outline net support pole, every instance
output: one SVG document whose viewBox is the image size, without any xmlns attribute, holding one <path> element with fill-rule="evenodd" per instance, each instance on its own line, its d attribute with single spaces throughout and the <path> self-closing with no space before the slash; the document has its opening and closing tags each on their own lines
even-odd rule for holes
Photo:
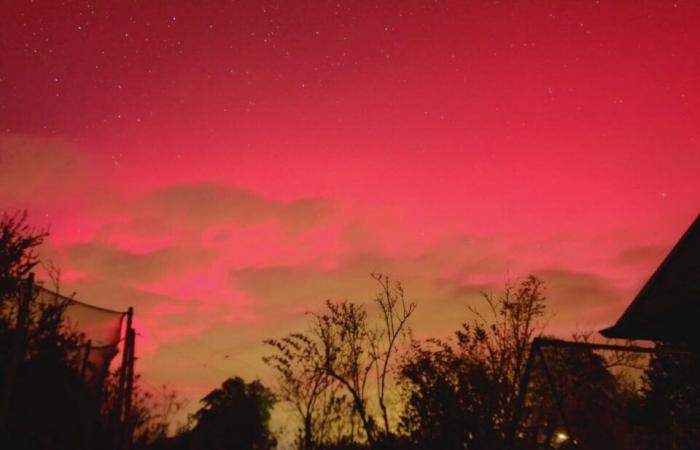
<svg viewBox="0 0 700 450">
<path fill-rule="evenodd" d="M 89 357 L 91 349 L 92 344 L 92 340 L 88 340 L 85 345 L 85 348 L 80 370 L 81 379 L 84 380 L 86 375 L 87 367 L 89 363 Z"/>
<path fill-rule="evenodd" d="M 128 450 L 131 448 L 134 427 L 135 423 L 131 413 L 132 409 L 134 374 L 135 350 L 135 332 L 131 324 L 131 319 L 128 326 L 125 345 L 125 354 L 127 357 L 125 375 L 124 404 L 124 416 L 122 432 L 122 450 Z M 130 316 L 133 316 L 133 308 L 129 308 Z"/>
<path fill-rule="evenodd" d="M 88 340 L 84 347 L 84 352 L 81 363 L 80 370 L 80 377 L 83 382 L 86 382 L 86 376 L 89 363 L 89 357 L 92 347 L 92 340 Z M 89 416 L 84 418 L 84 436 L 83 449 L 88 450 L 92 448 L 92 432 L 93 424 L 92 422 L 93 418 Z M 96 407 L 95 412 L 99 415 L 99 401 L 95 403 Z M 92 377 L 96 376 L 94 371 L 93 371 Z"/>
<path fill-rule="evenodd" d="M 116 421 L 123 424 L 124 414 L 123 415 L 124 408 L 124 404 L 126 380 L 126 376 L 129 357 L 128 338 L 129 331 L 132 327 L 133 313 L 133 308 L 129 307 L 126 315 L 127 319 L 126 327 L 124 335 L 124 342 L 122 356 L 122 360 L 120 368 L 119 381 L 118 395 L 116 413 Z"/>
<path fill-rule="evenodd" d="M 26 334 L 27 321 L 29 317 L 30 305 L 33 299 L 34 273 L 30 273 L 26 281 L 18 299 L 18 308 L 15 332 L 13 342 L 13 346 L 8 359 L 5 379 L 3 381 L 2 395 L 0 399 L 0 434 L 4 434 L 6 424 L 6 420 L 9 409 L 13 387 L 17 369 L 24 355 Z"/>
</svg>

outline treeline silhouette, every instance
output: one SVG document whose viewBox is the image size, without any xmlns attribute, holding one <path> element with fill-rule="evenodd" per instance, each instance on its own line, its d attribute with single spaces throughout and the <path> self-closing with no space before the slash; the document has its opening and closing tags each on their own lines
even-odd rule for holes
<svg viewBox="0 0 700 450">
<path fill-rule="evenodd" d="M 63 325 L 64 304 L 32 304 L 23 330 L 17 330 L 18 302 L 39 259 L 37 250 L 48 234 L 27 225 L 25 212 L 0 219 L 0 379 L 4 385 L 0 421 L 0 449 L 132 449 L 175 450 L 272 449 L 289 438 L 274 435 L 269 422 L 275 404 L 297 419 L 291 446 L 299 450 L 390 449 L 562 449 L 700 449 L 700 356 L 676 344 L 656 343 L 660 351 L 646 358 L 627 352 L 602 352 L 587 348 L 542 348 L 544 364 L 532 365 L 526 392 L 522 386 L 533 340 L 543 335 L 549 316 L 544 281 L 532 276 L 504 287 L 499 293 L 483 293 L 483 303 L 466 309 L 464 324 L 448 338 L 415 339 L 409 326 L 419 312 L 400 284 L 382 274 L 372 274 L 379 290 L 373 302 L 327 301 L 320 311 L 309 314 L 307 327 L 290 334 L 265 340 L 266 354 L 263 360 L 275 375 L 272 387 L 232 376 L 202 399 L 200 409 L 189 417 L 188 423 L 171 433 L 169 423 L 180 404 L 172 391 L 157 404 L 137 384 L 129 419 L 135 430 L 133 442 L 125 442 L 116 415 L 117 376 L 112 373 L 99 388 L 82 374 L 76 351 L 81 339 Z M 592 335 L 578 334 L 571 339 L 585 343 Z"/>
<path fill-rule="evenodd" d="M 541 364 L 532 364 L 527 384 L 522 386 L 533 342 L 542 337 L 548 318 L 544 281 L 532 276 L 514 284 L 506 284 L 500 294 L 483 293 L 483 305 L 467 307 L 466 320 L 450 339 L 416 339 L 411 336 L 409 322 L 415 314 L 416 305 L 408 301 L 401 282 L 391 282 L 386 275 L 372 274 L 379 286 L 373 309 L 349 301 L 327 302 L 324 312 L 311 314 L 308 330 L 265 341 L 272 351 L 264 360 L 277 374 L 276 390 L 279 400 L 291 405 L 299 424 L 295 445 L 299 450 L 371 448 L 384 449 L 594 449 L 700 449 L 700 356 L 681 344 L 657 343 L 657 352 L 648 357 L 626 351 L 599 352 L 589 345 L 539 347 Z M 571 336 L 574 342 L 587 343 L 593 333 L 578 333 Z"/>
<path fill-rule="evenodd" d="M 65 314 L 71 300 L 57 295 L 53 301 L 40 301 L 40 290 L 36 289 L 32 272 L 39 263 L 38 249 L 49 233 L 27 225 L 27 212 L 0 215 L 0 383 L 0 448 L 13 450 L 54 449 L 103 449 L 107 450 L 128 448 L 131 442 L 125 442 L 122 422 L 127 421 L 137 429 L 136 445 L 142 447 L 163 435 L 167 429 L 162 419 L 150 411 L 155 404 L 144 391 L 137 386 L 133 392 L 132 406 L 127 418 L 118 419 L 118 373 L 109 373 L 98 381 L 94 371 L 87 371 L 89 351 L 83 337 L 67 323 Z M 58 272 L 48 266 L 51 277 L 57 285 L 59 279 Z"/>
</svg>

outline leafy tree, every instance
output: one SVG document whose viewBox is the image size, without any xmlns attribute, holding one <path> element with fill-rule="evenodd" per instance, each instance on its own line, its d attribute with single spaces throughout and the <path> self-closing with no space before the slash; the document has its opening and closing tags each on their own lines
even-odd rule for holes
<svg viewBox="0 0 700 450">
<path fill-rule="evenodd" d="M 47 235 L 45 231 L 38 230 L 27 225 L 25 212 L 12 215 L 4 214 L 0 220 L 0 318 L 0 378 L 3 382 L 2 401 L 2 424 L 3 441 L 12 448 L 86 448 L 90 434 L 86 433 L 99 415 L 96 392 L 84 382 L 78 371 L 75 350 L 79 345 L 79 337 L 63 328 L 63 314 L 67 305 L 63 302 L 47 304 L 36 302 L 30 273 L 39 261 L 37 249 Z"/>
<path fill-rule="evenodd" d="M 5 441 L 13 448 L 31 449 L 36 448 L 74 449 L 87 447 L 91 436 L 87 431 L 93 429 L 99 417 L 97 402 L 97 392 L 82 379 L 71 352 L 77 345 L 76 336 L 60 332 L 60 308 L 41 306 L 31 313 L 27 326 L 29 335 L 22 360 L 16 369 L 5 430 Z M 5 328 L 2 332 L 3 347 L 17 336 L 15 328 Z M 0 370 L 3 378 L 7 376 L 6 370 Z"/>
<path fill-rule="evenodd" d="M 567 347 L 545 346 L 540 354 L 544 359 L 534 364 L 529 391 L 529 399 L 526 406 L 527 411 L 520 428 L 520 444 L 535 447 L 539 445 L 563 446 L 575 440 L 581 448 L 610 449 L 631 448 L 632 438 L 629 425 L 626 421 L 626 407 L 636 397 L 636 393 L 608 370 L 608 359 L 589 348 L 581 347 L 575 348 Z M 567 436 L 564 419 L 573 436 Z M 555 393 L 561 403 L 557 405 Z"/>
<path fill-rule="evenodd" d="M 660 342 L 656 344 L 658 352 L 653 354 L 649 365 L 644 373 L 642 398 L 637 407 L 632 409 L 633 417 L 643 439 L 643 445 L 649 448 L 666 448 L 672 450 L 699 448 L 700 438 L 700 353 L 685 345 Z"/>
<path fill-rule="evenodd" d="M 406 397 L 400 425 L 401 430 L 408 435 L 409 441 L 417 448 L 454 449 L 469 448 L 480 448 L 474 446 L 474 441 L 489 440 L 483 436 L 495 428 L 489 406 L 493 384 L 486 373 L 484 365 L 464 357 L 460 349 L 447 342 L 438 340 L 430 340 L 425 343 L 413 342 L 409 351 L 403 358 L 400 369 L 400 381 Z"/>
<path fill-rule="evenodd" d="M 238 377 L 225 380 L 221 387 L 212 391 L 202 399 L 203 407 L 194 414 L 195 425 L 188 436 L 191 448 L 206 450 L 222 450 L 226 449 L 249 450 L 267 450 L 276 447 L 276 440 L 269 429 L 270 412 L 276 400 L 273 394 L 257 380 L 249 383 Z"/>
<path fill-rule="evenodd" d="M 544 327 L 545 301 L 543 281 L 531 276 L 516 286 L 508 285 L 498 297 L 488 294 L 483 294 L 489 313 L 485 315 L 472 307 L 473 319 L 463 325 L 455 334 L 456 342 L 433 340 L 425 344 L 415 342 L 400 366 L 400 379 L 406 398 L 405 408 L 402 418 L 402 429 L 406 431 L 415 445 L 422 447 L 490 449 L 501 447 L 508 426 L 532 339 L 541 333 Z"/>
<path fill-rule="evenodd" d="M 6 313 L 5 302 L 14 301 L 18 298 L 22 284 L 26 281 L 30 273 L 39 261 L 37 249 L 48 235 L 47 231 L 37 229 L 27 224 L 27 211 L 11 214 L 3 213 L 0 219 L 0 312 Z M 3 319 L 8 320 L 7 315 Z"/>
<path fill-rule="evenodd" d="M 99 390 L 99 383 L 86 382 L 81 370 L 84 351 L 83 339 L 64 322 L 64 314 L 69 301 L 57 297 L 55 302 L 37 301 L 38 291 L 33 288 L 31 272 L 40 261 L 38 249 L 49 233 L 27 225 L 27 212 L 12 215 L 4 214 L 0 217 L 0 378 L 2 382 L 3 420 L 0 420 L 0 442 L 8 448 L 19 449 L 111 449 L 115 447 L 119 431 L 110 412 L 115 404 L 117 381 L 108 379 L 103 391 Z M 139 428 L 137 438 L 143 439 L 146 430 L 152 429 L 152 420 L 143 397 L 136 386 L 136 396 L 130 418 Z"/>
</svg>

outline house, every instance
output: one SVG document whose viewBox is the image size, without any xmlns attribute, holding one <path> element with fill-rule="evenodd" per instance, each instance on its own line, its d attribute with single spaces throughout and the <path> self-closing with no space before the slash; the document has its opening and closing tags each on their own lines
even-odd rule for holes
<svg viewBox="0 0 700 450">
<path fill-rule="evenodd" d="M 600 331 L 603 336 L 610 338 L 661 341 L 686 344 L 693 348 L 700 348 L 700 216 L 699 214 L 689 228 L 666 257 L 616 323 L 610 327 Z"/>
</svg>

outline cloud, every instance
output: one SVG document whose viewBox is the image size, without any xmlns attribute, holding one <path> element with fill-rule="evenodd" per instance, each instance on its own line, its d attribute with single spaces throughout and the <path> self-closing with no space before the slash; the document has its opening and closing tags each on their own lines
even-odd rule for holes
<svg viewBox="0 0 700 450">
<path fill-rule="evenodd" d="M 584 305 L 588 302 L 594 302 L 608 299 L 616 297 L 617 292 L 611 280 L 604 276 L 592 273 L 573 271 L 561 268 L 551 268 L 535 271 L 535 274 L 546 281 L 552 296 L 558 298 L 557 303 L 561 305 Z"/>
<path fill-rule="evenodd" d="M 449 335 L 471 317 L 467 307 L 472 307 L 488 315 L 482 292 L 491 292 L 498 296 L 506 282 L 516 283 L 529 273 L 520 273 L 511 277 L 506 270 L 508 260 L 492 242 L 465 237 L 448 239 L 427 250 L 410 255 L 406 254 L 391 255 L 363 252 L 345 255 L 337 266 L 331 269 L 311 265 L 235 268 L 229 271 L 229 282 L 256 300 L 252 306 L 263 320 L 262 327 L 280 334 L 292 329 L 302 329 L 310 323 L 303 313 L 320 309 L 326 299 L 340 300 L 347 299 L 365 304 L 370 311 L 374 308 L 372 302 L 379 288 L 369 276 L 369 272 L 382 271 L 403 282 L 408 299 L 417 303 L 418 307 L 412 325 L 417 337 L 443 337 Z M 574 270 L 564 267 L 549 267 L 532 272 L 545 281 L 548 311 L 552 315 L 549 331 L 564 338 L 576 328 L 595 329 L 602 324 L 607 324 L 624 305 L 626 296 L 614 279 L 595 273 Z"/>
<path fill-rule="evenodd" d="M 208 183 L 204 184 L 181 184 L 134 195 L 100 191 L 100 198 L 109 193 L 108 200 L 84 214 L 74 215 L 75 208 L 66 210 L 59 228 L 75 230 L 81 228 L 90 230 L 72 239 L 49 241 L 48 252 L 67 276 L 64 280 L 64 290 L 77 292 L 79 299 L 92 304 L 120 310 L 135 306 L 142 351 L 155 354 L 160 347 L 178 345 L 217 328 L 230 332 L 231 326 L 237 326 L 236 336 L 248 329 L 256 342 L 261 342 L 267 332 L 252 325 L 258 318 L 256 308 L 260 300 L 226 284 L 228 264 L 245 257 L 279 258 L 280 248 L 289 254 L 288 260 L 293 261 L 297 252 L 307 252 L 304 244 L 311 236 L 308 232 L 327 225 L 335 206 L 327 199 L 311 197 L 288 200 L 273 199 L 245 189 Z M 0 167 L 0 182 L 10 185 L 30 175 L 22 201 L 39 196 L 42 204 L 53 190 L 67 193 L 55 203 L 59 211 L 71 195 L 100 202 L 88 194 L 89 181 L 81 154 L 74 147 L 58 142 L 16 138 L 11 144 L 12 152 L 4 151 L 2 155 L 7 164 Z M 54 188 L 54 173 L 66 172 L 71 166 L 82 167 L 79 175 Z M 45 162 L 38 171 L 31 171 L 34 159 Z M 51 160 L 50 148 L 58 150 Z"/>
<path fill-rule="evenodd" d="M 642 265 L 646 266 L 660 263 L 668 251 L 666 247 L 655 245 L 642 245 L 628 248 L 619 253 L 616 258 L 616 262 L 621 265 L 629 266 L 632 265 Z"/>
<path fill-rule="evenodd" d="M 63 200 L 68 196 L 79 193 L 87 181 L 89 172 L 84 156 L 78 148 L 69 142 L 59 139 L 34 137 L 26 135 L 6 134 L 0 136 L 0 199 L 6 204 L 26 208 L 37 204 L 42 205 Z"/>
<path fill-rule="evenodd" d="M 481 292 L 501 283 L 505 273 L 506 261 L 496 253 L 492 242 L 468 237 L 457 237 L 440 242 L 430 248 L 414 249 L 407 248 L 396 254 L 364 251 L 347 253 L 338 257 L 337 264 L 330 268 L 312 264 L 236 268 L 229 271 L 229 283 L 258 301 L 252 306 L 269 327 L 289 327 L 291 321 L 301 326 L 307 320 L 303 313 L 321 308 L 326 299 L 340 300 L 347 299 L 366 304 L 370 309 L 380 287 L 368 276 L 373 272 L 385 273 L 404 284 L 408 300 L 418 303 L 415 324 L 419 335 L 445 335 L 456 329 L 467 316 L 466 305 L 481 306 Z"/>
<path fill-rule="evenodd" d="M 12 165 L 20 176 L 0 166 L 4 186 L 31 177 L 24 198 L 50 195 L 52 187 L 64 198 L 75 196 L 90 199 L 91 208 L 82 208 L 80 217 L 67 212 L 65 229 L 90 228 L 88 232 L 55 247 L 60 266 L 72 275 L 67 285 L 83 301 L 119 310 L 135 306 L 140 370 L 155 378 L 204 387 L 233 373 L 254 377 L 269 375 L 259 358 L 265 350 L 261 340 L 308 327 L 310 319 L 303 313 L 322 308 L 325 299 L 348 299 L 365 304 L 374 317 L 375 308 L 372 302 L 380 287 L 369 277 L 370 272 L 381 272 L 403 282 L 408 299 L 419 304 L 412 325 L 416 338 L 447 337 L 470 317 L 467 307 L 485 308 L 481 291 L 499 293 L 508 278 L 527 275 L 525 268 L 544 266 L 538 273 L 547 283 L 551 310 L 557 313 L 555 325 L 564 335 L 578 324 L 596 323 L 620 309 L 622 295 L 613 279 L 564 266 L 561 238 L 547 247 L 509 237 L 481 237 L 454 230 L 424 235 L 418 226 L 389 207 L 350 205 L 318 196 L 280 200 L 244 188 L 215 183 L 179 184 L 135 194 L 103 190 L 92 196 L 83 155 L 74 147 L 59 141 L 34 140 L 30 158 L 13 152 Z M 55 187 L 53 174 L 74 171 L 75 177 Z M 38 172 L 31 171 L 34 159 L 46 162 Z M 629 261 L 642 257 L 645 252 L 630 252 Z M 11 147 L 18 149 L 31 146 L 17 141 Z M 57 149 L 58 154 L 40 153 L 47 148 Z M 554 257 L 538 259 L 539 253 Z"/>
<path fill-rule="evenodd" d="M 65 294 L 76 293 L 76 299 L 93 305 L 126 312 L 129 307 L 134 307 L 135 326 L 139 334 L 139 353 L 152 353 L 164 345 L 173 345 L 203 333 L 212 328 L 219 327 L 228 327 L 232 326 L 231 315 L 246 315 L 248 306 L 228 302 L 209 303 L 198 297 L 168 295 L 151 291 L 147 289 L 126 285 L 117 278 L 86 277 L 62 283 L 61 291 Z"/>
<path fill-rule="evenodd" d="M 98 243 L 81 243 L 69 247 L 66 251 L 71 265 L 71 269 L 97 276 L 123 280 L 127 284 L 151 282 L 165 275 L 177 275 L 212 263 L 216 256 L 216 251 L 211 249 L 173 247 L 161 249 L 145 253 L 137 253 L 124 250 Z"/>
<path fill-rule="evenodd" d="M 304 198 L 292 201 L 283 201 L 270 199 L 248 190 L 209 183 L 203 184 L 182 184 L 146 193 L 134 203 L 136 216 L 167 221 L 173 224 L 186 224 L 200 229 L 227 222 L 234 222 L 243 225 L 269 221 L 279 222 L 292 231 L 300 231 L 317 225 L 329 217 L 332 210 L 331 202 L 321 198 Z"/>
<path fill-rule="evenodd" d="M 563 268 L 549 268 L 533 271 L 536 275 L 545 281 L 547 289 L 547 296 L 549 300 L 549 308 L 555 315 L 552 326 L 557 330 L 562 329 L 571 330 L 577 326 L 586 327 L 595 327 L 604 322 L 609 322 L 615 315 L 611 312 L 619 310 L 620 306 L 625 300 L 624 293 L 613 280 L 601 274 L 574 271 Z"/>
</svg>

